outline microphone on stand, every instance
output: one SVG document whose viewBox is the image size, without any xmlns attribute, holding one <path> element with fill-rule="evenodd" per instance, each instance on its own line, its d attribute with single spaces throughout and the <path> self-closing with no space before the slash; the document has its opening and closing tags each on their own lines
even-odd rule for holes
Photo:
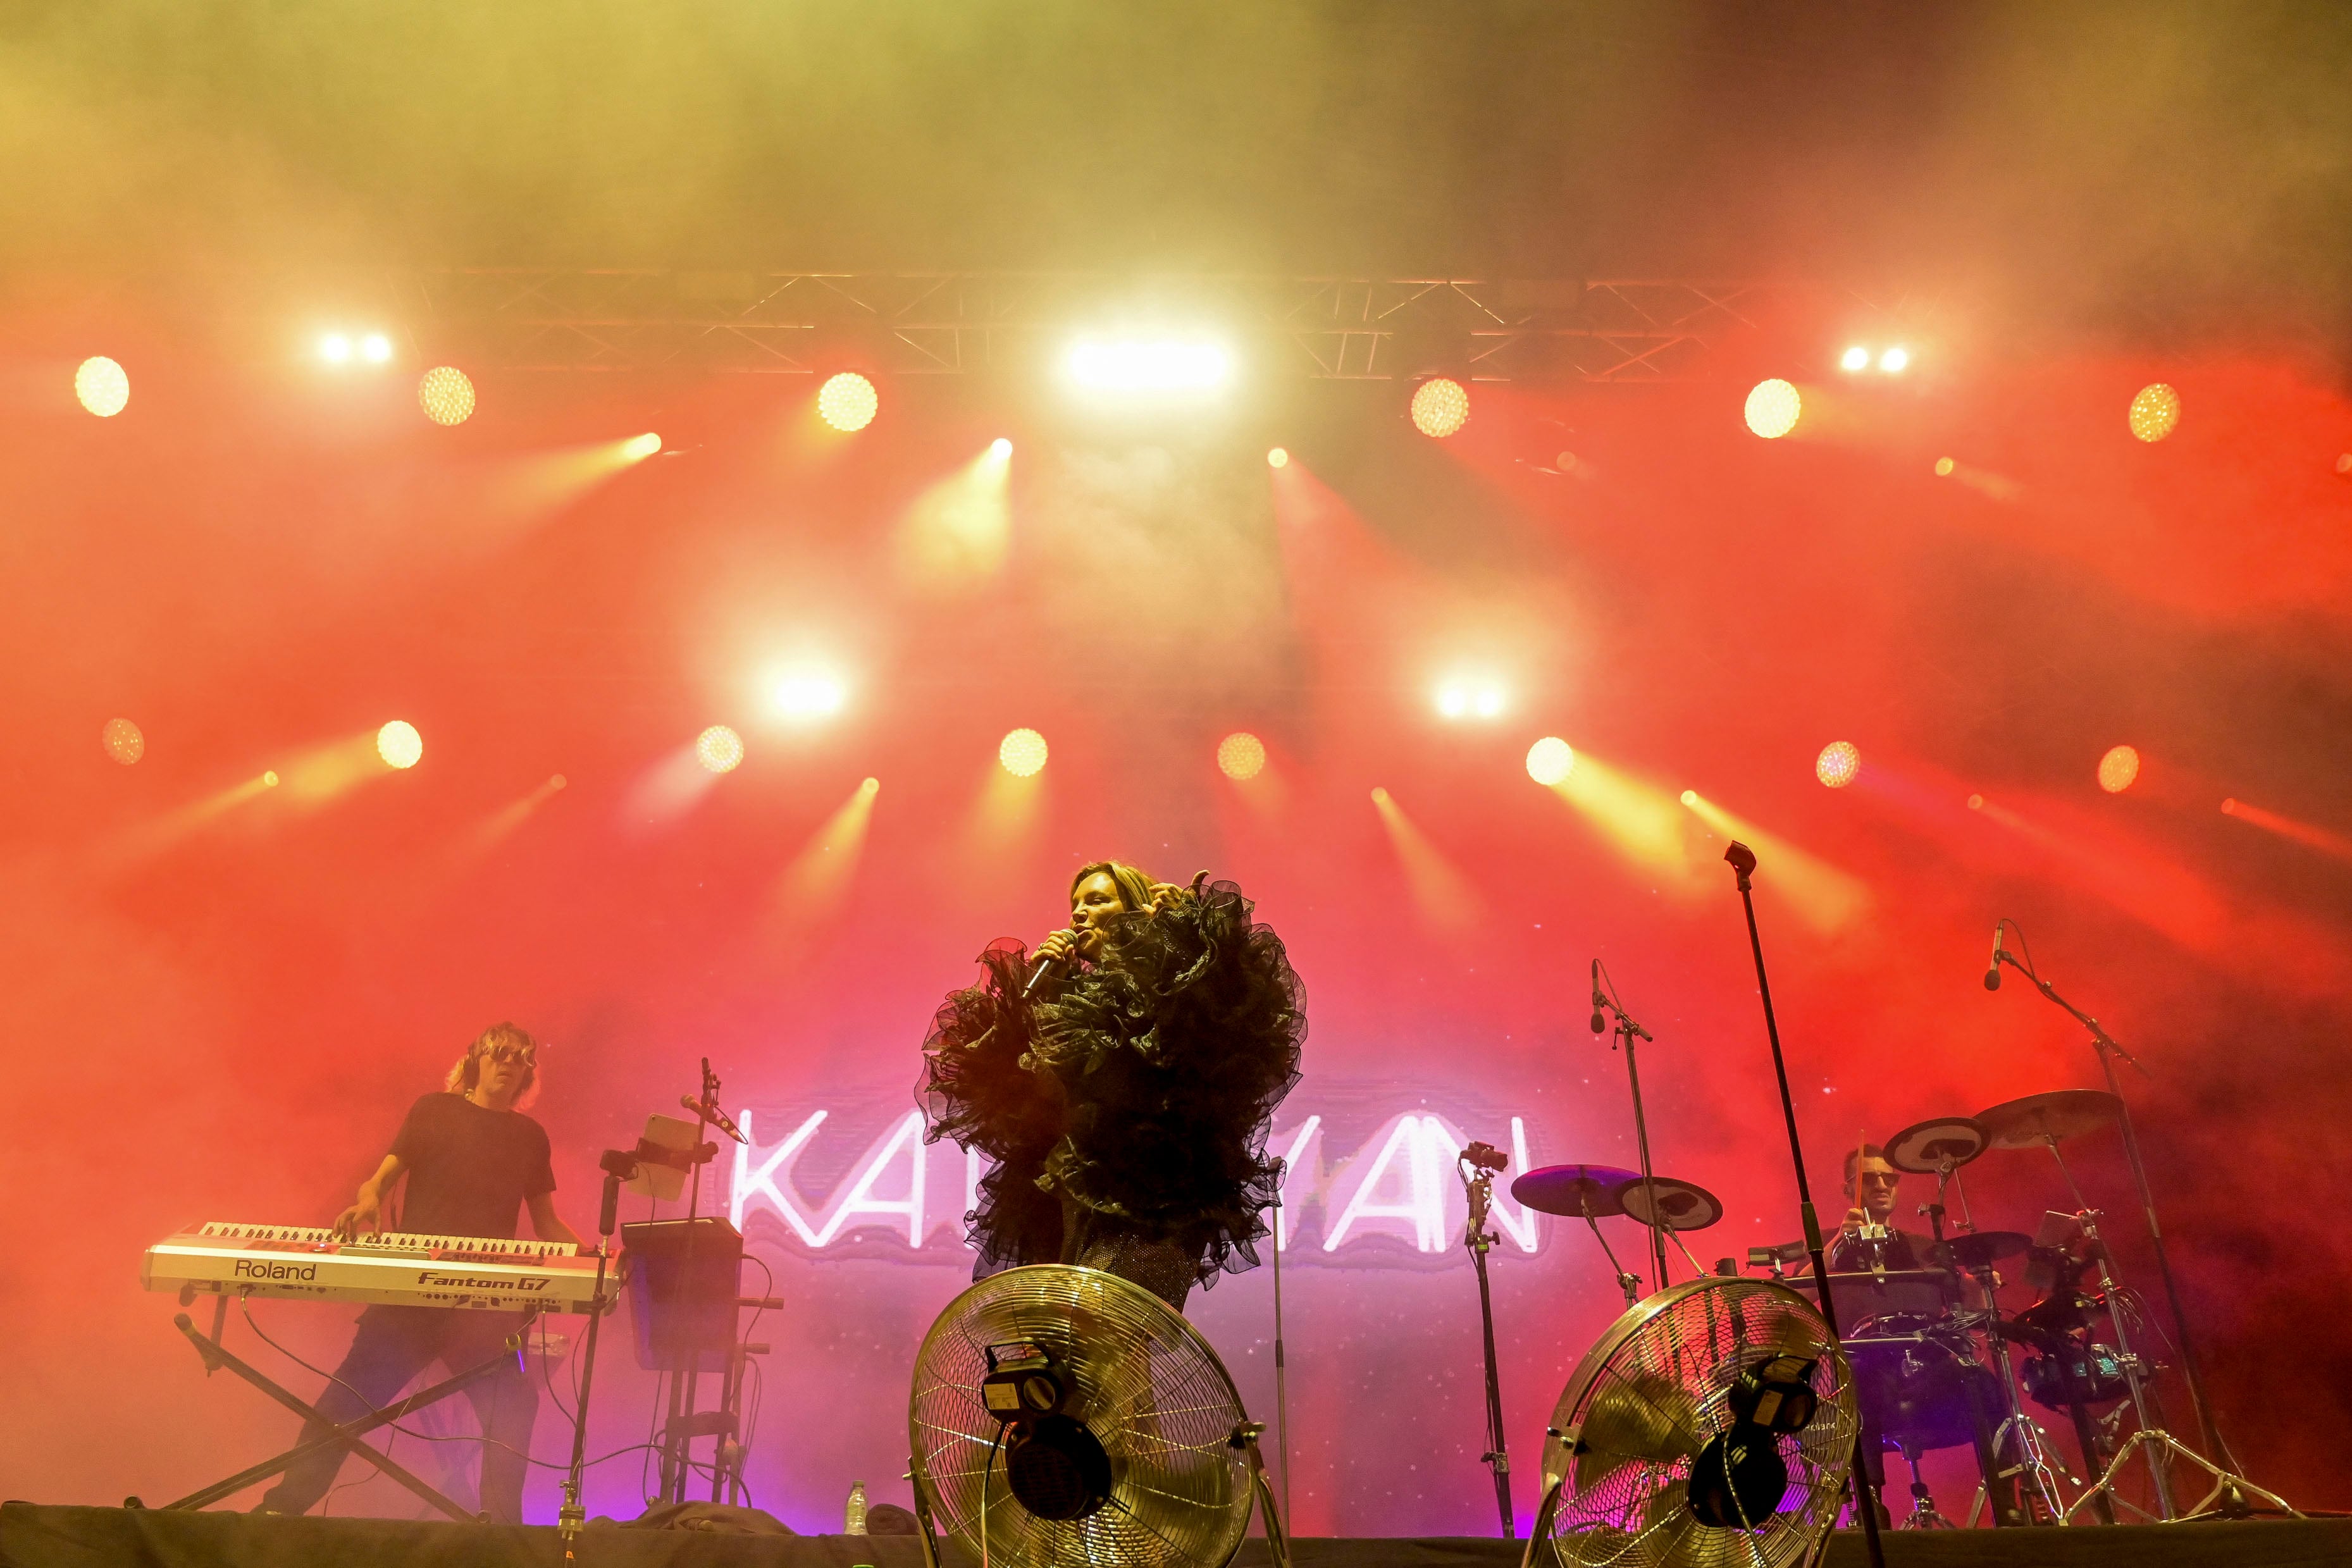
<svg viewBox="0 0 2352 1568">
<path fill-rule="evenodd" d="M 1603 1006 L 1600 977 L 1600 961 L 1596 956 L 1591 962 L 1591 1014 L 1590 1022 L 1591 1031 L 1597 1035 L 1604 1032 L 1605 1025 L 1602 1010 Z"/>
<path fill-rule="evenodd" d="M 749 1145 L 749 1140 L 737 1124 L 712 1101 L 681 1094 L 680 1104 L 739 1144 Z"/>
<path fill-rule="evenodd" d="M 1989 991 L 1999 990 L 2001 981 L 2000 965 L 2005 955 L 2003 937 L 2006 921 L 1997 923 L 1993 936 L 1991 955 L 1983 982 Z"/>
</svg>

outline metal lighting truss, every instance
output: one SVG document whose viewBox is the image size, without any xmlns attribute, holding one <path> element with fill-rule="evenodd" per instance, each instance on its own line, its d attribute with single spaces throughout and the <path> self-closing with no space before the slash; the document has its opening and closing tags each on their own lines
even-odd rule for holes
<svg viewBox="0 0 2352 1568">
<path fill-rule="evenodd" d="M 1475 379 L 1645 382 L 1696 379 L 1717 344 L 1830 308 L 1851 311 L 1855 297 L 1812 284 L 1676 279 L 1504 280 L 1084 273 L 826 272 L 558 268 L 455 268 L 395 275 L 394 307 L 419 353 L 479 370 L 584 371 L 666 370 L 798 374 L 856 365 L 893 375 L 965 374 L 1037 364 L 1076 331 L 1198 332 L 1234 339 L 1269 369 L 1308 379 L 1383 381 L 1442 371 Z"/>
</svg>

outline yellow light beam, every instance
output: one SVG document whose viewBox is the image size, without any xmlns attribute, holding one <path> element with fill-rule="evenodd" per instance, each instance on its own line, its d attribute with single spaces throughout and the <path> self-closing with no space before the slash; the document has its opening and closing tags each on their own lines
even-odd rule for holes
<svg viewBox="0 0 2352 1568">
<path fill-rule="evenodd" d="M 269 769 L 125 831 L 99 853 L 101 861 L 108 865 L 121 865 L 159 853 L 226 813 L 278 786 L 280 775 Z"/>
<path fill-rule="evenodd" d="M 1806 924 L 1825 934 L 1842 930 L 1867 913 L 1871 901 L 1868 887 L 1862 881 L 1695 791 L 1686 789 L 1681 798 L 1690 810 L 1727 839 L 1738 839 L 1758 852 L 1759 880 L 1766 876 L 1786 892 L 1790 907 Z"/>
<path fill-rule="evenodd" d="M 848 799 L 812 834 L 779 878 L 776 890 L 778 914 L 786 924 L 798 929 L 828 922 L 849 890 L 859 863 L 879 785 L 878 779 L 868 776 L 852 792 Z"/>
<path fill-rule="evenodd" d="M 1417 906 L 1430 926 L 1442 931 L 1460 931 L 1476 924 L 1483 907 L 1475 889 L 1412 821 L 1384 788 L 1374 788 L 1370 796 L 1403 870 Z"/>
<path fill-rule="evenodd" d="M 501 808 L 478 826 L 469 837 L 467 848 L 474 852 L 487 852 L 510 835 L 551 798 L 565 788 L 567 782 L 563 775 L 557 774 L 515 800 Z"/>
<path fill-rule="evenodd" d="M 1566 775 L 1549 787 L 1560 799 L 1585 817 L 1620 854 L 1642 871 L 1685 883 L 1696 882 L 1699 872 L 1689 841 L 1688 819 L 1666 792 L 1598 760 L 1590 752 L 1578 750 Z"/>
<path fill-rule="evenodd" d="M 975 589 L 998 573 L 1009 550 L 1011 529 L 1009 495 L 1010 444 L 998 441 L 957 472 L 938 483 L 916 500 L 899 528 L 898 549 L 900 574 L 912 587 L 935 594 L 951 595 Z"/>
</svg>

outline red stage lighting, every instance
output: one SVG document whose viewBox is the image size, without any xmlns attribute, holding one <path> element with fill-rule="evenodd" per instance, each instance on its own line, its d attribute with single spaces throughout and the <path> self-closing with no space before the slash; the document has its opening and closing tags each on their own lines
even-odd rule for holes
<svg viewBox="0 0 2352 1568">
<path fill-rule="evenodd" d="M 1470 412 L 1469 395 L 1463 384 L 1448 377 L 1434 377 L 1423 382 L 1412 392 L 1410 408 L 1412 422 L 1422 434 L 1433 439 L 1444 439 L 1455 434 L 1466 424 Z"/>
<path fill-rule="evenodd" d="M 136 764 L 144 756 L 144 735 L 134 722 L 125 718 L 117 717 L 108 721 L 101 731 L 101 744 L 106 755 L 119 763 L 126 766 Z"/>
<path fill-rule="evenodd" d="M 1264 768 L 1266 759 L 1265 748 L 1258 737 L 1247 732 L 1234 732 L 1221 740 L 1216 752 L 1217 767 L 1227 777 L 1239 781 L 1255 778 Z"/>
<path fill-rule="evenodd" d="M 1748 428 L 1760 438 L 1773 439 L 1784 436 L 1795 428 L 1801 413 L 1801 398 L 1796 386 L 1785 380 L 1772 379 L 1757 383 L 1745 401 L 1744 416 Z"/>
<path fill-rule="evenodd" d="M 1815 772 L 1819 781 L 1828 788 L 1840 789 L 1849 785 L 1858 775 L 1861 765 L 1861 755 L 1857 747 L 1848 741 L 1837 741 L 1824 747 L 1817 757 Z"/>
<path fill-rule="evenodd" d="M 2144 387 L 2133 399 L 2128 410 L 2127 420 L 2132 434 L 2144 443 L 2153 443 L 2166 439 L 2177 426 L 2181 413 L 2181 401 L 2178 392 L 2168 384 L 2158 382 Z"/>
</svg>

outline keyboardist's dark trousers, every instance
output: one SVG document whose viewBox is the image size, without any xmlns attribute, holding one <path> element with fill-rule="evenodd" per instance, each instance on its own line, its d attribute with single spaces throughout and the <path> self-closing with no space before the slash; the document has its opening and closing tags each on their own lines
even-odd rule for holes
<svg viewBox="0 0 2352 1568">
<path fill-rule="evenodd" d="M 346 1423 L 393 1402 L 408 1384 L 437 1360 L 453 1375 L 504 1353 L 504 1340 L 519 1329 L 527 1314 L 415 1306 L 376 1305 L 361 1313 L 352 1345 L 316 1407 L 329 1422 Z M 480 1506 L 494 1522 L 521 1522 L 521 1496 L 538 1399 L 536 1385 L 509 1353 L 505 1366 L 467 1388 L 488 1441 L 481 1445 Z M 332 1448 L 290 1468 L 262 1500 L 263 1507 L 291 1515 L 306 1512 L 326 1496 L 348 1454 Z M 318 1423 L 308 1423 L 302 1434 L 305 1443 L 323 1433 Z M 389 1434 L 381 1427 L 366 1440 L 381 1445 Z"/>
</svg>

